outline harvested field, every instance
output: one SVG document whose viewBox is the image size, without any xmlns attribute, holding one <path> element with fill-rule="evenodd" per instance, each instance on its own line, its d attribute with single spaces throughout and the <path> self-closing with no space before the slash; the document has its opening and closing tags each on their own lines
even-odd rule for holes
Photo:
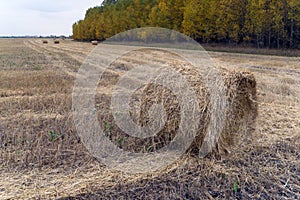
<svg viewBox="0 0 300 200">
<path fill-rule="evenodd" d="M 223 68 L 228 85 L 232 87 L 241 85 L 234 93 L 244 92 L 256 98 L 236 95 L 235 101 L 242 104 L 233 108 L 233 113 L 246 109 L 245 113 L 233 117 L 227 120 L 234 122 L 242 116 L 250 113 L 250 117 L 256 116 L 256 124 L 252 130 L 235 130 L 235 144 L 226 149 L 227 153 L 217 157 L 211 156 L 199 159 L 191 154 L 184 156 L 166 169 L 146 174 L 130 174 L 112 170 L 97 162 L 86 150 L 76 133 L 71 110 L 72 106 L 72 94 L 75 77 L 81 64 L 89 53 L 96 47 L 88 43 L 81 43 L 68 40 L 60 41 L 59 45 L 50 42 L 45 46 L 40 39 L 0 39 L 0 199 L 113 199 L 117 198 L 130 199 L 285 199 L 300 199 L 300 64 L 300 57 L 265 56 L 209 52 L 213 59 Z M 133 60 L 125 59 L 113 64 L 111 69 L 106 71 L 97 89 L 96 102 L 97 113 L 100 121 L 112 123 L 111 114 L 105 109 L 109 104 L 112 87 L 120 75 L 130 68 Z M 160 99 L 142 99 L 155 96 L 160 88 L 149 86 L 142 91 L 149 92 L 149 96 L 142 95 L 140 99 L 146 111 L 155 100 L 163 101 L 168 95 L 168 91 L 163 92 Z M 109 56 L 123 48 L 130 49 L 130 47 L 107 45 L 107 51 L 102 53 Z M 152 53 L 144 53 L 157 62 L 165 62 L 163 53 L 154 52 Z M 145 115 L 139 123 L 147 123 Z M 249 125 L 240 127 L 253 127 Z M 114 129 L 109 129 L 115 134 Z M 242 80 L 248 80 L 244 84 Z"/>
</svg>

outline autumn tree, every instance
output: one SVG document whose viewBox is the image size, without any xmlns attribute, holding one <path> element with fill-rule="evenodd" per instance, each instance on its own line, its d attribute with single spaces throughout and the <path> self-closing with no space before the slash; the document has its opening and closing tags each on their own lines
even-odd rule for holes
<svg viewBox="0 0 300 200">
<path fill-rule="evenodd" d="M 289 47 L 297 47 L 297 45 L 300 45 L 299 43 L 300 39 L 300 1 L 298 0 L 287 0 L 288 20 L 287 25 L 289 33 Z"/>
<path fill-rule="evenodd" d="M 73 38 L 79 40 L 91 40 L 93 39 L 104 40 L 114 35 L 127 30 L 143 27 L 162 27 L 179 31 L 191 37 L 199 42 L 213 42 L 231 44 L 237 44 L 242 43 L 253 44 L 258 47 L 281 48 L 300 48 L 300 0 L 171 0 L 105 0 L 101 6 L 95 7 L 87 10 L 85 18 L 73 24 Z M 145 40 L 153 33 L 141 33 L 139 37 Z M 163 40 L 172 36 L 158 35 L 157 38 Z"/>
</svg>

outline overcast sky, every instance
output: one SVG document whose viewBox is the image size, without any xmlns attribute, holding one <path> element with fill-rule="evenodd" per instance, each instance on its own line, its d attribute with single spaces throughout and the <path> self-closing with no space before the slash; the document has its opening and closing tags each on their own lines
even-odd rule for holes
<svg viewBox="0 0 300 200">
<path fill-rule="evenodd" d="M 0 0 L 0 36 L 8 36 L 31 35 L 44 35 L 42 36 L 51 35 L 65 35 L 67 36 L 72 34 L 72 27 L 73 23 L 79 20 L 84 18 L 85 13 L 88 8 L 96 6 L 101 4 L 102 0 Z"/>
</svg>

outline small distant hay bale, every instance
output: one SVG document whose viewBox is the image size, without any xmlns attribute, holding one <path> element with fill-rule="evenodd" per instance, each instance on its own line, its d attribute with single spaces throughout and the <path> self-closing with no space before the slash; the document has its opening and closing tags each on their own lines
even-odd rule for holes
<svg viewBox="0 0 300 200">
<path fill-rule="evenodd" d="M 44 44 L 48 44 L 48 41 L 47 40 L 43 40 L 42 43 Z"/>
<path fill-rule="evenodd" d="M 95 41 L 91 41 L 92 45 L 98 45 L 98 41 L 94 40 Z"/>
<path fill-rule="evenodd" d="M 154 104 L 159 104 L 163 105 L 167 116 L 165 124 L 161 131 L 157 135 L 145 139 L 141 138 L 132 137 L 127 134 L 122 132 L 114 123 L 113 116 L 109 116 L 104 120 L 111 122 L 109 132 L 105 126 L 103 127 L 109 139 L 121 148 L 128 151 L 135 152 L 152 152 L 160 149 L 169 144 L 176 135 L 179 128 L 181 117 L 181 112 L 179 102 L 173 92 L 157 83 L 157 79 L 163 79 L 163 77 L 158 77 L 145 86 L 135 92 L 130 103 L 131 109 L 130 114 L 134 122 L 143 127 L 147 126 L 151 121 L 149 113 Z M 220 68 L 219 71 L 224 83 L 225 92 L 228 105 L 225 122 L 219 139 L 216 145 L 212 145 L 213 148 L 211 154 L 216 155 L 226 154 L 230 152 L 230 147 L 236 144 L 236 139 L 240 139 L 245 138 L 254 125 L 257 114 L 256 89 L 256 81 L 253 75 L 248 72 L 238 72 Z M 167 65 L 182 75 L 187 81 L 195 93 L 200 111 L 199 126 L 196 132 L 196 136 L 187 152 L 198 155 L 206 134 L 211 114 L 210 95 L 202 77 L 196 68 L 188 63 L 171 61 Z"/>
<path fill-rule="evenodd" d="M 61 42 L 58 40 L 54 40 L 54 44 L 59 44 Z"/>
</svg>

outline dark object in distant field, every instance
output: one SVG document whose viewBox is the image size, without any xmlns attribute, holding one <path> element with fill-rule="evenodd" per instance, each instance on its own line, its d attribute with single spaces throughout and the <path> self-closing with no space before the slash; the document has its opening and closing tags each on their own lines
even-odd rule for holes
<svg viewBox="0 0 300 200">
<path fill-rule="evenodd" d="M 44 43 L 42 44 L 48 44 L 48 41 L 46 40 L 41 41 Z"/>
<path fill-rule="evenodd" d="M 60 43 L 57 39 L 56 41 L 55 39 L 54 44 L 59 44 Z"/>
<path fill-rule="evenodd" d="M 96 41 L 91 41 L 92 45 L 98 45 L 98 41 L 94 40 Z"/>
</svg>

